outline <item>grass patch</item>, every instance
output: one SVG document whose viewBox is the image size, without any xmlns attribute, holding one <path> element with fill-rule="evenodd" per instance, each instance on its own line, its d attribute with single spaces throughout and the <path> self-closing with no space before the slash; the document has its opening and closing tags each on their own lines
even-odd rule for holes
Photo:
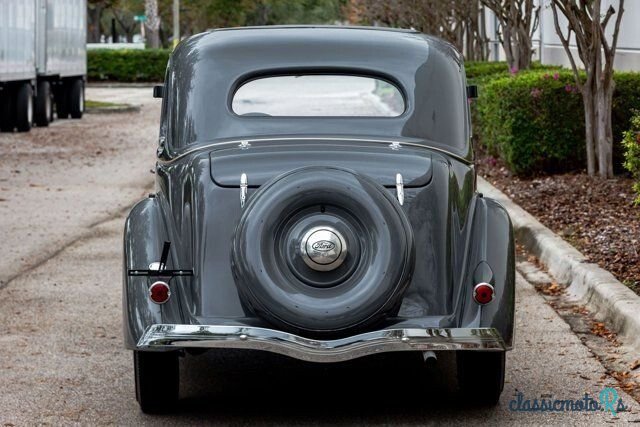
<svg viewBox="0 0 640 427">
<path fill-rule="evenodd" d="M 127 104 L 115 103 L 99 101 L 87 100 L 85 102 L 85 108 L 89 109 L 94 108 L 122 108 L 130 106 Z"/>
<path fill-rule="evenodd" d="M 640 295 L 640 281 L 634 281 L 630 279 L 625 279 L 622 283 L 628 287 L 634 292 L 639 295 Z"/>
</svg>

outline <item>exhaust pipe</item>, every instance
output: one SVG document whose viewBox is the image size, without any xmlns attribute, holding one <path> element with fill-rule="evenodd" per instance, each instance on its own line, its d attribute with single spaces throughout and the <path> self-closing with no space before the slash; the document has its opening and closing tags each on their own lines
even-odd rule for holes
<svg viewBox="0 0 640 427">
<path fill-rule="evenodd" d="M 423 359 L 425 363 L 427 366 L 431 366 L 435 365 L 437 361 L 437 357 L 434 351 L 424 351 L 423 354 Z"/>
</svg>

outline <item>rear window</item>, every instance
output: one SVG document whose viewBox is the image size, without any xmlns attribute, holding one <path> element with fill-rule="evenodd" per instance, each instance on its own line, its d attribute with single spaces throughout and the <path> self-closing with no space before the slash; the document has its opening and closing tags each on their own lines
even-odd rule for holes
<svg viewBox="0 0 640 427">
<path fill-rule="evenodd" d="M 398 117 L 405 111 L 404 98 L 397 87 L 386 81 L 372 77 L 343 75 L 290 75 L 265 77 L 249 81 L 241 86 L 234 94 L 232 104 L 232 111 L 240 116 L 311 117 Z"/>
</svg>

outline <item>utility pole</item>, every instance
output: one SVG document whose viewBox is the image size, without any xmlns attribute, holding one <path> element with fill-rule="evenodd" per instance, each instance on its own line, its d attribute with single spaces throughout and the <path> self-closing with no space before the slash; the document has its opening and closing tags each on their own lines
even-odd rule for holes
<svg viewBox="0 0 640 427">
<path fill-rule="evenodd" d="M 179 10 L 179 6 L 180 0 L 173 0 L 173 47 L 176 47 L 180 40 L 180 23 Z"/>
</svg>

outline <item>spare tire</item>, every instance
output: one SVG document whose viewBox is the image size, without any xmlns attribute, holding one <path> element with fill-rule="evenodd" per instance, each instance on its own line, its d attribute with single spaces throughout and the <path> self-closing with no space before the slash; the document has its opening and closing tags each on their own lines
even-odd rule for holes
<svg viewBox="0 0 640 427">
<path fill-rule="evenodd" d="M 333 167 L 305 167 L 281 175 L 264 184 L 251 197 L 241 217 L 235 233 L 232 252 L 232 268 L 242 301 L 259 316 L 282 329 L 297 333 L 316 334 L 355 332 L 396 313 L 412 274 L 414 262 L 414 240 L 409 221 L 392 193 L 369 178 L 345 169 Z"/>
</svg>

